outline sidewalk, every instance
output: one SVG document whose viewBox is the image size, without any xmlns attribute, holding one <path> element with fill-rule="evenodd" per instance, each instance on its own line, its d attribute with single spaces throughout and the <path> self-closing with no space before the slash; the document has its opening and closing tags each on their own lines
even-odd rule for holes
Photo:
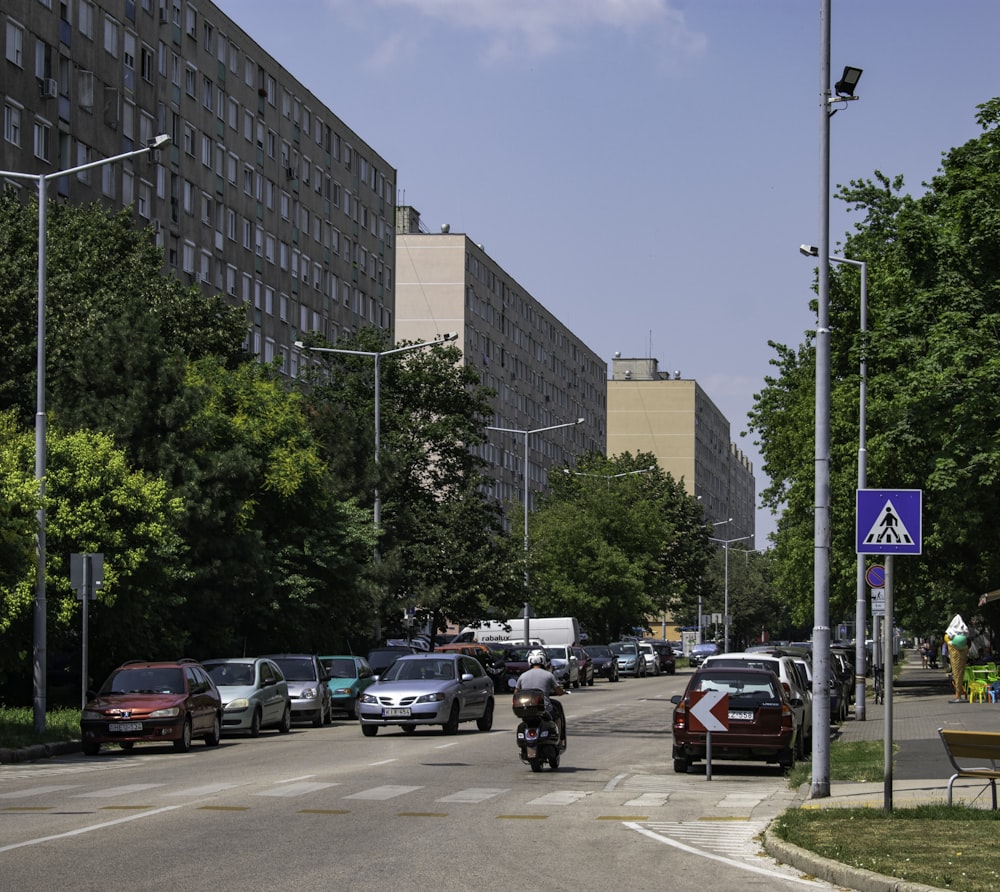
<svg viewBox="0 0 1000 892">
<path fill-rule="evenodd" d="M 947 782 L 953 771 L 937 731 L 941 728 L 982 731 L 1000 731 L 1000 704 L 962 702 L 952 703 L 954 695 L 950 675 L 943 669 L 923 669 L 916 653 L 908 652 L 894 686 L 892 708 L 893 716 L 892 733 L 896 751 L 890 787 L 884 778 L 876 783 L 831 782 L 831 797 L 807 801 L 805 807 L 865 806 L 884 807 L 888 788 L 893 806 L 905 807 L 920 804 L 946 802 Z M 872 704 L 870 697 L 866 702 L 866 721 L 857 721 L 851 718 L 844 722 L 835 738 L 840 741 L 885 740 L 885 706 Z M 991 793 L 980 780 L 960 779 L 954 785 L 953 801 L 991 808 Z"/>
</svg>

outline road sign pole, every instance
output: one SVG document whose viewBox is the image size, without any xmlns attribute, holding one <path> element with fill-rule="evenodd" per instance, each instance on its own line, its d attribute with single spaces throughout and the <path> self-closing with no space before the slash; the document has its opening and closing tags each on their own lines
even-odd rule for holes
<svg viewBox="0 0 1000 892">
<path fill-rule="evenodd" d="M 894 639 L 893 608 L 893 555 L 885 555 L 885 614 L 883 624 L 884 635 L 883 644 L 883 659 L 884 679 L 883 683 L 884 701 L 884 812 L 889 813 L 893 811 L 892 793 L 893 779 L 892 760 L 893 738 L 893 643 Z"/>
<path fill-rule="evenodd" d="M 706 758 L 705 762 L 706 766 L 706 780 L 711 782 L 712 778 L 712 734 L 711 730 L 706 730 Z"/>
</svg>

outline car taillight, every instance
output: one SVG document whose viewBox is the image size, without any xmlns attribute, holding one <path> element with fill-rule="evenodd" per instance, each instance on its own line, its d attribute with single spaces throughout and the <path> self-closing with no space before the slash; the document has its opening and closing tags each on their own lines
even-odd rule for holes
<svg viewBox="0 0 1000 892">
<path fill-rule="evenodd" d="M 785 682 L 781 682 L 782 687 L 788 696 L 790 697 L 792 696 L 792 692 L 789 684 Z"/>
<path fill-rule="evenodd" d="M 675 707 L 673 718 L 673 723 L 675 727 L 682 729 L 686 728 L 686 705 L 683 701 Z"/>
</svg>

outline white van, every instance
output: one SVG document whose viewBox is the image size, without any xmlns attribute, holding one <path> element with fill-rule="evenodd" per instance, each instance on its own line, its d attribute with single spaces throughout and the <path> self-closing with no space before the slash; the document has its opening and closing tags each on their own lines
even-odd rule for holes
<svg viewBox="0 0 1000 892">
<path fill-rule="evenodd" d="M 536 617 L 528 620 L 528 629 L 531 641 L 540 641 L 546 645 L 563 645 L 568 646 L 580 644 L 581 640 L 579 624 L 575 617 Z M 459 640 L 472 640 L 484 643 L 499 643 L 525 640 L 525 621 L 522 617 L 504 621 L 490 621 L 481 623 L 478 627 L 466 626 L 459 635 Z"/>
</svg>

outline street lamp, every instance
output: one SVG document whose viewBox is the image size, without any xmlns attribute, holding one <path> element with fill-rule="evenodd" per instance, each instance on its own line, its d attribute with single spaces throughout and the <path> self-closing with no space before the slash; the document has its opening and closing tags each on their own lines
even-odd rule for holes
<svg viewBox="0 0 1000 892">
<path fill-rule="evenodd" d="M 529 491 L 528 454 L 529 437 L 533 434 L 541 433 L 575 426 L 583 423 L 585 419 L 581 417 L 574 421 L 529 430 L 508 428 L 495 426 L 487 426 L 486 430 L 522 435 L 524 439 L 523 472 L 524 484 L 523 488 L 524 532 L 524 580 L 525 594 L 527 595 L 529 583 L 528 560 L 529 537 L 528 524 L 529 510 L 528 503 Z"/>
<path fill-rule="evenodd" d="M 830 52 L 831 44 L 831 0 L 821 0 L 820 118 L 819 251 L 819 292 L 816 336 L 815 399 L 814 610 L 813 643 L 813 739 L 811 799 L 830 796 L 830 699 L 827 681 L 831 676 L 829 609 L 830 591 L 830 381 L 831 375 L 829 309 L 830 120 L 836 110 L 833 105 L 858 99 L 854 94 L 862 69 L 848 67 L 835 86 L 836 95 L 831 94 Z"/>
<path fill-rule="evenodd" d="M 725 552 L 725 572 L 724 595 L 724 652 L 729 652 L 729 633 L 730 623 L 728 603 L 729 603 L 729 574 L 728 570 L 729 564 L 729 546 L 733 543 L 750 540 L 754 539 L 754 534 L 730 539 L 721 539 L 709 537 L 708 541 L 714 542 L 723 545 Z"/>
<path fill-rule="evenodd" d="M 33 715 L 35 732 L 41 734 L 45 731 L 46 711 L 46 639 L 47 635 L 46 570 L 46 517 L 45 513 L 46 435 L 47 431 L 45 389 L 46 354 L 45 349 L 47 281 L 46 242 L 47 220 L 47 185 L 49 180 L 122 161 L 158 149 L 170 141 L 170 135 L 160 134 L 143 147 L 103 159 L 46 174 L 34 174 L 12 171 L 0 171 L 0 177 L 18 180 L 34 181 L 37 185 L 38 199 L 37 345 L 35 444 L 35 471 L 39 500 L 37 512 L 36 545 L 37 561 L 33 624 Z"/>
<path fill-rule="evenodd" d="M 644 468 L 610 475 L 605 475 L 586 472 L 582 472 L 567 468 L 563 469 L 565 475 L 570 476 L 593 477 L 606 480 L 609 491 L 610 489 L 611 480 L 641 474 L 648 473 L 654 471 L 656 466 L 655 465 Z"/>
<path fill-rule="evenodd" d="M 703 596 L 699 591 L 698 602 L 698 628 L 696 638 L 696 643 L 701 644 L 703 636 L 702 630 L 703 628 Z M 711 523 L 713 528 L 719 526 L 728 524 L 732 522 L 733 518 Z"/>
<path fill-rule="evenodd" d="M 831 255 L 828 261 L 856 267 L 860 270 L 860 306 L 859 310 L 861 339 L 859 397 L 859 435 L 857 484 L 859 491 L 867 487 L 866 461 L 866 389 L 867 371 L 865 335 L 867 331 L 867 262 Z M 855 654 L 855 721 L 866 720 L 865 697 L 866 662 L 867 656 L 865 641 L 866 605 L 865 555 L 858 553 L 857 558 L 856 579 Z M 818 257 L 819 250 L 816 246 L 800 245 L 800 252 L 807 256 Z"/>
</svg>

